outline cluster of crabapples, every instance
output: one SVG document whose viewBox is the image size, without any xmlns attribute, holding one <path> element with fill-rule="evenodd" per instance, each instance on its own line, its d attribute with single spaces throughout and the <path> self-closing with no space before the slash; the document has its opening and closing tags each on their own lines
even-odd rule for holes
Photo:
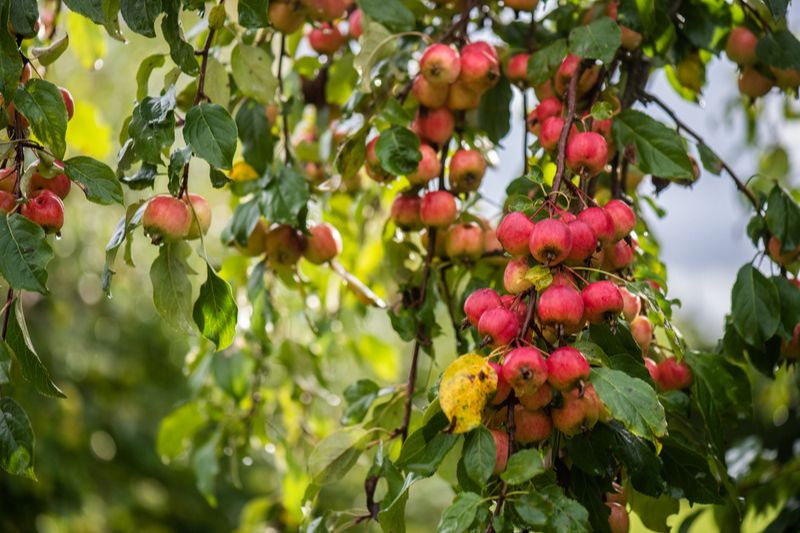
<svg viewBox="0 0 800 533">
<path fill-rule="evenodd" d="M 312 19 L 313 25 L 306 36 L 310 47 L 321 55 L 332 55 L 346 43 L 348 36 L 356 40 L 362 34 L 361 17 L 361 9 L 350 10 L 354 0 L 279 0 L 269 3 L 268 17 L 273 27 L 280 32 L 286 34 L 291 34 L 302 28 L 307 19 Z M 348 22 L 347 29 L 344 33 L 336 21 L 347 17 Z"/>
<path fill-rule="evenodd" d="M 757 98 L 765 95 L 775 86 L 784 89 L 797 89 L 800 84 L 800 71 L 793 68 L 780 69 L 775 67 L 768 67 L 759 63 L 756 52 L 759 38 L 755 33 L 745 26 L 737 26 L 730 32 L 725 49 L 727 56 L 740 67 L 738 85 L 740 93 L 751 98 Z"/>
<path fill-rule="evenodd" d="M 64 223 L 64 200 L 70 192 L 71 184 L 70 180 L 64 173 L 64 167 L 62 162 L 44 157 L 40 160 L 34 161 L 20 176 L 13 159 L 6 159 L 0 169 L 0 212 L 11 214 L 18 210 L 20 214 L 43 228 L 46 233 L 59 233 Z M 14 129 L 18 126 L 23 135 L 29 127 L 27 119 L 15 110 L 13 101 L 7 105 L 0 94 L 0 105 L 7 113 L 9 128 Z M 68 121 L 72 118 L 74 111 L 74 100 L 67 88 L 59 88 L 65 105 Z M 25 64 L 19 81 L 23 86 L 30 80 L 32 70 L 30 64 Z M 30 175 L 26 191 L 22 190 L 25 175 L 30 171 Z"/>
<path fill-rule="evenodd" d="M 511 258 L 504 273 L 505 295 L 488 288 L 476 290 L 465 299 L 464 311 L 469 323 L 476 327 L 479 335 L 501 360 L 490 362 L 498 375 L 497 391 L 492 401 L 493 425 L 502 424 L 506 417 L 506 400 L 512 391 L 519 402 L 514 408 L 515 440 L 520 444 L 538 443 L 549 437 L 554 428 L 567 436 L 573 436 L 607 419 L 608 414 L 589 381 L 590 365 L 586 357 L 569 343 L 589 325 L 615 321 L 621 314 L 628 321 L 632 335 L 641 349 L 645 364 L 659 389 L 663 391 L 687 388 L 692 382 L 691 370 L 684 363 L 670 357 L 657 364 L 647 356 L 653 336 L 653 326 L 642 312 L 642 299 L 623 286 L 619 286 L 603 275 L 590 283 L 575 273 L 584 265 L 605 261 L 597 258 L 622 245 L 633 260 L 629 234 L 637 224 L 633 209 L 620 200 L 612 200 L 603 207 L 589 207 L 576 214 L 556 209 L 551 216 L 534 221 L 522 212 L 510 212 L 497 227 L 497 238 Z M 534 291 L 535 281 L 530 273 L 541 271 L 542 267 L 549 268 L 552 282 L 541 291 Z M 559 344 L 548 354 L 534 346 L 538 337 L 549 346 Z M 498 439 L 507 439 L 505 432 L 495 432 Z"/>
</svg>

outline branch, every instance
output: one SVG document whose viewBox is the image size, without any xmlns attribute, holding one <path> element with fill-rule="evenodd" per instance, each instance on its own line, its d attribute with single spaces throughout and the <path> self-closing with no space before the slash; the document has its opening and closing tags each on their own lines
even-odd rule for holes
<svg viewBox="0 0 800 533">
<path fill-rule="evenodd" d="M 580 62 L 569 83 L 567 95 L 567 101 L 568 109 L 557 147 L 556 170 L 550 195 L 550 200 L 554 203 L 560 189 L 562 180 L 565 174 L 566 168 L 566 146 L 570 131 L 576 115 L 576 106 L 578 82 L 586 67 L 585 60 Z"/>
<path fill-rule="evenodd" d="M 523 142 L 524 170 L 524 174 L 527 175 L 529 170 L 528 141 L 528 96 L 527 91 L 524 87 L 522 90 L 523 102 Z"/>
<path fill-rule="evenodd" d="M 290 151 L 288 111 L 284 97 L 284 85 L 282 73 L 283 61 L 286 51 L 286 34 L 281 34 L 280 48 L 277 69 L 277 75 L 279 86 L 279 97 L 281 105 L 281 111 L 283 127 L 284 147 L 284 155 L 285 163 L 288 164 L 292 162 L 292 156 Z"/>
<path fill-rule="evenodd" d="M 725 170 L 734 182 L 737 189 L 744 194 L 753 206 L 758 215 L 762 216 L 760 204 L 754 195 L 726 162 L 713 150 L 709 146 L 700 135 L 679 118 L 675 112 L 665 103 L 655 95 L 643 91 L 639 94 L 645 103 L 651 102 L 656 104 L 660 108 L 670 117 L 679 129 L 684 131 L 692 137 L 699 143 L 705 146 L 720 162 L 722 169 Z"/>
</svg>

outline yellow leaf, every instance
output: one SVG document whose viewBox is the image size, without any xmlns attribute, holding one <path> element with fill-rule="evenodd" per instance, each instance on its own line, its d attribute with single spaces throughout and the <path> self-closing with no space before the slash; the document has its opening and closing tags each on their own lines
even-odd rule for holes
<svg viewBox="0 0 800 533">
<path fill-rule="evenodd" d="M 68 126 L 66 138 L 71 153 L 76 154 L 91 156 L 97 159 L 104 160 L 112 150 L 112 135 L 111 128 L 94 105 L 88 102 L 77 100 L 75 104 L 75 113 Z"/>
<path fill-rule="evenodd" d="M 480 425 L 482 412 L 488 400 L 496 390 L 498 377 L 485 358 L 477 354 L 467 354 L 454 360 L 444 371 L 439 388 L 439 401 L 443 411 L 450 421 L 453 433 L 465 433 Z"/>
<path fill-rule="evenodd" d="M 239 161 L 234 164 L 232 169 L 229 174 L 230 179 L 237 182 L 242 181 L 247 181 L 257 179 L 259 176 L 256 170 L 249 164 L 243 161 Z"/>
<path fill-rule="evenodd" d="M 525 279 L 532 282 L 537 292 L 541 292 L 552 284 L 553 278 L 550 269 L 541 265 L 537 265 L 526 272 Z"/>
</svg>

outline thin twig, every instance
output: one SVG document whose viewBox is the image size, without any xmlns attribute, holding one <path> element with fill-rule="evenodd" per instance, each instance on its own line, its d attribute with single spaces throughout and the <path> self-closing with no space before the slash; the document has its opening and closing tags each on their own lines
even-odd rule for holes
<svg viewBox="0 0 800 533">
<path fill-rule="evenodd" d="M 285 162 L 288 166 L 292 161 L 292 156 L 290 151 L 288 110 L 286 102 L 284 100 L 284 84 L 282 72 L 283 60 L 286 53 L 286 34 L 281 34 L 280 48 L 277 69 L 277 75 L 279 87 L 279 97 L 281 105 L 281 111 L 283 127 L 284 155 Z"/>
<path fill-rule="evenodd" d="M 522 91 L 523 101 L 523 144 L 524 174 L 527 175 L 529 170 L 528 141 L 528 96 L 527 89 L 523 87 Z"/>
<path fill-rule="evenodd" d="M 576 116 L 576 111 L 577 89 L 579 80 L 586 68 L 585 61 L 581 61 L 571 79 L 568 87 L 567 98 L 567 113 L 557 147 L 556 170 L 550 195 L 550 200 L 554 203 L 560 189 L 562 180 L 566 171 L 566 147 L 570 131 Z"/>
<path fill-rule="evenodd" d="M 753 206 L 758 215 L 762 216 L 760 204 L 754 195 L 726 162 L 713 150 L 709 146 L 701 136 L 678 117 L 676 113 L 665 103 L 655 95 L 643 91 L 639 94 L 645 103 L 651 102 L 655 104 L 665 112 L 673 121 L 679 129 L 684 131 L 692 137 L 699 143 L 707 148 L 720 162 L 722 169 L 725 170 L 734 182 L 737 189 L 744 194 Z"/>
</svg>

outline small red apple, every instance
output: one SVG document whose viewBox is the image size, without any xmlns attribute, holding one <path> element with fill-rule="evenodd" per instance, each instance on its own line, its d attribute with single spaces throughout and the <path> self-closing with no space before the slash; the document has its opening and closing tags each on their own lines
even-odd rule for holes
<svg viewBox="0 0 800 533">
<path fill-rule="evenodd" d="M 474 261 L 478 260 L 482 255 L 484 251 L 484 241 L 483 230 L 478 224 L 472 223 L 464 223 L 452 226 L 447 232 L 445 240 L 445 249 L 447 256 L 453 259 L 466 259 Z"/>
<path fill-rule="evenodd" d="M 756 48 L 760 39 L 751 31 L 745 27 L 741 26 L 733 28 L 729 35 L 725 49 L 726 53 L 731 60 L 742 66 L 753 66 L 757 61 Z"/>
<path fill-rule="evenodd" d="M 547 266 L 553 266 L 563 261 L 568 256 L 572 246 L 572 237 L 568 226 L 560 220 L 554 219 L 544 219 L 535 224 L 530 236 L 529 245 L 531 253 L 536 260 Z"/>
<path fill-rule="evenodd" d="M 150 200 L 144 212 L 142 222 L 145 233 L 151 236 L 153 242 L 178 240 L 186 238 L 191 226 L 192 218 L 188 207 L 186 203 L 169 195 L 157 195 Z"/>
<path fill-rule="evenodd" d="M 525 445 L 540 442 L 546 439 L 551 435 L 553 427 L 553 422 L 547 412 L 543 410 L 530 411 L 521 405 L 514 406 L 514 413 L 515 431 L 514 436 L 517 443 Z"/>
<path fill-rule="evenodd" d="M 479 92 L 483 92 L 493 86 L 498 80 L 500 75 L 498 58 L 495 49 L 487 43 L 483 42 L 474 42 L 463 47 L 461 51 L 461 71 L 458 79 L 468 87 Z"/>
<path fill-rule="evenodd" d="M 211 208 L 207 201 L 203 196 L 196 194 L 189 194 L 188 198 L 184 195 L 183 200 L 189 209 L 191 224 L 190 228 L 185 239 L 191 240 L 199 238 L 201 234 L 205 235 L 210 227 L 212 216 Z"/>
<path fill-rule="evenodd" d="M 481 336 L 488 338 L 490 345 L 496 347 L 507 345 L 516 337 L 519 332 L 520 326 L 519 320 L 513 312 L 502 307 L 498 307 L 485 311 L 481 316 L 478 323 L 478 331 Z"/>
<path fill-rule="evenodd" d="M 306 239 L 300 231 L 287 224 L 280 224 L 270 229 L 265 238 L 265 247 L 269 264 L 275 269 L 279 270 L 291 267 L 295 265 L 303 254 L 306 246 Z"/>
<path fill-rule="evenodd" d="M 420 147 L 421 158 L 416 171 L 408 175 L 407 178 L 412 185 L 423 185 L 438 176 L 440 172 L 440 162 L 436 152 L 432 147 L 423 143 Z"/>
<path fill-rule="evenodd" d="M 345 36 L 341 33 L 335 24 L 324 22 L 310 31 L 308 37 L 309 43 L 312 49 L 320 54 L 328 55 L 332 55 L 342 47 L 346 40 Z"/>
<path fill-rule="evenodd" d="M 439 108 L 431 109 L 421 108 L 417 113 L 415 121 L 418 132 L 421 137 L 436 145 L 442 145 L 452 137 L 455 126 L 455 120 L 451 111 L 444 106 Z"/>
<path fill-rule="evenodd" d="M 520 347 L 512 350 L 506 355 L 502 366 L 504 379 L 514 390 L 517 395 L 533 394 L 547 381 L 548 373 L 547 365 L 539 350 L 533 347 Z"/>
<path fill-rule="evenodd" d="M 617 199 L 613 199 L 606 204 L 603 208 L 612 220 L 615 232 L 614 236 L 614 240 L 620 240 L 629 234 L 636 227 L 636 216 L 632 209 L 625 203 Z"/>
<path fill-rule="evenodd" d="M 693 381 L 693 375 L 691 370 L 685 362 L 678 363 L 675 358 L 668 358 L 658 364 L 658 377 L 657 384 L 661 390 L 667 391 L 672 390 L 679 390 L 689 388 Z"/>
<path fill-rule="evenodd" d="M 766 95 L 774 85 L 774 81 L 770 78 L 763 74 L 753 67 L 744 67 L 739 76 L 738 85 L 740 93 L 751 98 L 757 98 Z"/>
<path fill-rule="evenodd" d="M 16 201 L 16 197 L 11 193 L 0 189 L 0 212 L 7 214 L 12 212 L 17 205 Z"/>
<path fill-rule="evenodd" d="M 572 347 L 564 346 L 553 351 L 547 359 L 547 380 L 550 385 L 556 389 L 562 391 L 568 391 L 575 387 L 579 381 L 588 379 L 591 370 L 588 362 L 581 352 Z"/>
<path fill-rule="evenodd" d="M 525 393 L 518 395 L 519 402 L 526 409 L 532 411 L 545 408 L 550 404 L 553 398 L 553 394 L 552 389 L 546 381 L 532 393 Z"/>
<path fill-rule="evenodd" d="M 631 322 L 630 326 L 631 334 L 634 339 L 641 348 L 643 355 L 647 355 L 653 336 L 653 327 L 647 316 L 639 315 Z"/>
<path fill-rule="evenodd" d="M 530 54 L 524 53 L 519 53 L 512 56 L 509 60 L 506 69 L 506 77 L 510 82 L 525 85 L 527 85 L 527 73 L 528 61 L 530 57 Z"/>
<path fill-rule="evenodd" d="M 490 361 L 489 364 L 495 372 L 497 376 L 497 387 L 494 395 L 491 401 L 491 405 L 500 405 L 507 399 L 511 391 L 511 387 L 503 376 L 502 366 L 494 361 Z"/>
<path fill-rule="evenodd" d="M 621 313 L 624 307 L 624 303 L 620 291 L 612 282 L 605 280 L 590 283 L 583 290 L 581 294 L 584 304 L 584 311 L 586 319 L 593 324 L 597 324 Z"/>
<path fill-rule="evenodd" d="M 530 289 L 534 284 L 525 277 L 530 268 L 525 257 L 520 257 L 511 260 L 507 264 L 504 273 L 504 288 L 508 293 L 513 295 L 521 293 Z"/>
<path fill-rule="evenodd" d="M 482 93 L 474 88 L 466 85 L 459 79 L 451 85 L 446 93 L 446 104 L 447 108 L 453 111 L 463 111 L 477 109 L 480 104 Z"/>
<path fill-rule="evenodd" d="M 471 192 L 478 189 L 486 170 L 486 162 L 483 156 L 478 150 L 470 149 L 469 150 L 461 149 L 454 153 L 449 166 L 449 181 L 451 186 L 451 190 L 455 192 Z"/>
<path fill-rule="evenodd" d="M 528 255 L 529 251 L 529 240 L 535 224 L 522 212 L 511 212 L 503 218 L 496 230 L 498 239 L 506 251 L 513 256 L 519 256 Z"/>
<path fill-rule="evenodd" d="M 581 220 L 576 219 L 567 223 L 570 232 L 572 245 L 569 253 L 565 261 L 567 264 L 578 265 L 584 263 L 596 251 L 597 245 L 597 239 L 593 230 L 588 224 Z"/>
<path fill-rule="evenodd" d="M 397 227 L 405 231 L 416 231 L 423 227 L 420 217 L 420 212 L 421 200 L 418 196 L 411 194 L 401 194 L 396 196 L 391 207 L 391 212 L 390 217 Z"/>
<path fill-rule="evenodd" d="M 497 430 L 491 430 L 491 432 L 495 442 L 496 457 L 496 461 L 493 473 L 498 474 L 504 471 L 506 467 L 508 458 L 509 442 L 508 435 L 506 432 Z"/>
<path fill-rule="evenodd" d="M 49 178 L 47 178 L 38 173 L 34 172 L 31 177 L 29 188 L 31 193 L 42 190 L 49 190 L 64 200 L 69 193 L 71 188 L 71 182 L 65 174 L 61 173 Z"/>
<path fill-rule="evenodd" d="M 477 326 L 479 320 L 483 313 L 490 309 L 503 306 L 500 296 L 493 290 L 489 288 L 483 288 L 475 291 L 468 296 L 464 304 L 464 312 L 468 320 L 473 326 Z"/>
<path fill-rule="evenodd" d="M 574 330 L 583 324 L 584 304 L 580 293 L 569 284 L 552 284 L 541 293 L 537 306 L 537 313 L 542 324 L 549 326 L 559 326 L 567 330 Z"/>
<path fill-rule="evenodd" d="M 356 8 L 350 15 L 348 19 L 348 30 L 349 36 L 353 39 L 357 39 L 361 36 L 363 32 L 362 25 L 362 13 L 361 9 Z"/>
<path fill-rule="evenodd" d="M 608 162 L 608 146 L 604 137 L 596 132 L 580 132 L 570 136 L 568 140 L 566 149 L 567 165 L 576 172 L 585 169 L 591 175 L 595 175 L 601 172 Z"/>
<path fill-rule="evenodd" d="M 462 62 L 458 51 L 451 46 L 440 43 L 436 43 L 427 47 L 420 60 L 420 73 L 433 85 L 444 86 L 454 83 L 459 76 L 462 68 Z"/>
<path fill-rule="evenodd" d="M 268 13 L 268 18 L 272 26 L 278 31 L 284 34 L 290 34 L 295 32 L 302 27 L 305 21 L 305 10 L 296 8 L 294 0 L 274 0 L 269 2 Z"/>
<path fill-rule="evenodd" d="M 422 75 L 417 75 L 412 84 L 412 92 L 419 103 L 423 106 L 429 108 L 436 108 L 444 106 L 447 102 L 448 98 L 448 91 L 440 85 L 435 85 L 430 82 Z"/>
<path fill-rule="evenodd" d="M 426 193 L 422 199 L 420 207 L 420 219 L 425 226 L 430 226 L 440 228 L 445 228 L 454 222 L 457 216 L 457 207 L 455 198 L 450 192 L 437 190 Z"/>
<path fill-rule="evenodd" d="M 308 228 L 309 234 L 306 238 L 306 247 L 303 253 L 304 257 L 313 264 L 322 264 L 332 260 L 341 252 L 342 246 L 342 240 L 339 232 L 333 225 L 326 223 L 322 223 Z"/>
<path fill-rule="evenodd" d="M 68 120 L 72 118 L 74 114 L 74 100 L 69 90 L 63 87 L 59 87 L 67 112 Z"/>
<path fill-rule="evenodd" d="M 586 223 L 590 227 L 601 244 L 605 244 L 613 242 L 615 234 L 614 222 L 607 212 L 601 208 L 596 207 L 592 207 L 583 210 L 578 215 L 578 219 Z"/>
</svg>

